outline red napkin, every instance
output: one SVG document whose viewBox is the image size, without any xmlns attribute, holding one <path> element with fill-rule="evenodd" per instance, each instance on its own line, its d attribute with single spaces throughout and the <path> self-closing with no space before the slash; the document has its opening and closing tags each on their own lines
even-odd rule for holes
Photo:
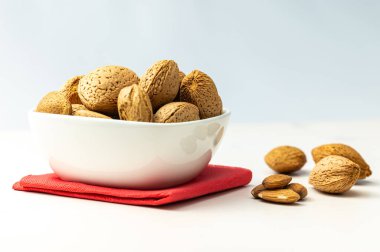
<svg viewBox="0 0 380 252">
<path fill-rule="evenodd" d="M 136 205 L 144 205 L 157 206 L 185 200 L 246 185 L 252 180 L 252 171 L 243 168 L 222 166 L 218 165 L 208 165 L 208 167 L 195 179 L 185 184 L 179 186 L 166 189 L 154 190 L 140 190 L 113 188 L 92 185 L 75 182 L 62 181 L 56 174 L 34 175 L 29 175 L 24 177 L 18 182 L 13 185 L 13 189 L 23 191 L 39 192 L 63 196 L 125 204 Z"/>
</svg>

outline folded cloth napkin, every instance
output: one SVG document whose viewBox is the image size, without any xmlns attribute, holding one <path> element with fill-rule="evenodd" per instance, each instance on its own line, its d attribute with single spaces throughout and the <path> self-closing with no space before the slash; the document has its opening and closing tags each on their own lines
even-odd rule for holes
<svg viewBox="0 0 380 252">
<path fill-rule="evenodd" d="M 139 190 L 105 187 L 92 185 L 76 182 L 72 182 L 61 180 L 56 174 L 30 175 L 24 177 L 18 182 L 13 185 L 13 189 L 21 191 L 25 191 L 38 192 L 63 196 L 110 202 L 115 203 L 135 205 L 143 205 L 158 206 L 189 199 L 242 186 L 248 184 L 252 178 L 252 171 L 243 168 L 214 165 L 208 165 L 208 167 L 195 179 L 185 184 L 170 188 L 157 190 Z"/>
</svg>

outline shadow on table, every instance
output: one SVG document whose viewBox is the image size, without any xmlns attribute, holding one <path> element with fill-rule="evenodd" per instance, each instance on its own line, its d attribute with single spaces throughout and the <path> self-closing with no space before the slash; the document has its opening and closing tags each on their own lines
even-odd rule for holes
<svg viewBox="0 0 380 252">
<path fill-rule="evenodd" d="M 233 204 L 237 203 L 237 202 L 242 200 L 241 194 L 238 193 L 242 191 L 247 191 L 248 199 L 250 196 L 250 187 L 248 184 L 247 186 L 231 189 L 222 192 L 218 192 L 211 194 L 192 199 L 189 199 L 184 201 L 176 202 L 161 206 L 155 206 L 150 208 L 155 208 L 163 210 L 179 210 L 184 209 L 190 207 L 194 207 L 195 205 L 199 205 L 206 202 L 210 202 L 210 204 L 204 204 L 204 207 L 210 208 L 211 206 L 214 207 L 218 205 Z"/>
<path fill-rule="evenodd" d="M 374 181 L 370 179 L 372 178 L 368 178 L 366 179 L 358 180 L 355 185 L 358 186 L 372 186 L 376 185 L 376 186 L 380 185 L 380 183 L 378 181 Z"/>
<path fill-rule="evenodd" d="M 293 173 L 287 175 L 297 178 L 300 177 L 305 177 L 309 176 L 310 172 L 309 170 L 299 170 Z"/>
<path fill-rule="evenodd" d="M 318 191 L 314 189 L 316 191 L 319 193 L 320 193 L 329 197 L 344 198 L 361 198 L 365 199 L 372 198 L 378 198 L 379 196 L 379 194 L 371 192 L 365 191 L 361 191 L 360 189 L 356 189 L 354 188 L 349 191 L 341 194 L 331 194 Z"/>
</svg>

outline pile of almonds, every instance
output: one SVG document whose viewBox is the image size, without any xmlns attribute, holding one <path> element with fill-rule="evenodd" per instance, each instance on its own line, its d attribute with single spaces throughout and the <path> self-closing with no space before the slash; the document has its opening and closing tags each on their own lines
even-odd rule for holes
<svg viewBox="0 0 380 252">
<path fill-rule="evenodd" d="M 266 201 L 277 203 L 282 203 L 289 204 L 294 203 L 301 200 L 307 196 L 307 189 L 302 185 L 298 183 L 293 183 L 289 184 L 293 178 L 289 176 L 281 174 L 277 174 L 266 177 L 261 184 L 255 187 L 251 192 L 252 196 L 256 198 L 260 198 Z"/>
<path fill-rule="evenodd" d="M 372 172 L 369 166 L 358 152 L 353 148 L 344 144 L 327 144 L 313 148 L 312 153 L 313 159 L 316 163 L 309 176 L 309 182 L 313 187 L 319 191 L 327 193 L 338 194 L 349 191 L 356 183 L 358 179 L 364 179 L 370 176 Z M 252 191 L 252 195 L 256 198 L 260 198 L 269 201 L 280 203 L 293 203 L 305 197 L 307 193 L 306 188 L 299 184 L 288 184 L 292 178 L 282 174 L 278 174 L 267 177 L 262 184 L 255 187 Z M 271 150 L 265 157 L 265 161 L 270 168 L 279 173 L 291 173 L 299 170 L 306 164 L 306 156 L 304 152 L 298 148 L 291 146 L 280 146 Z M 299 199 L 291 190 L 298 193 Z"/>
<path fill-rule="evenodd" d="M 35 111 L 39 112 L 110 119 L 118 119 L 132 121 L 167 123 L 183 122 L 204 119 L 217 116 L 222 113 L 222 101 L 213 80 L 206 74 L 198 70 L 194 70 L 186 75 L 180 71 L 176 62 L 172 60 L 161 60 L 152 65 L 141 77 L 128 68 L 119 66 L 106 66 L 98 68 L 86 75 L 76 76 L 67 81 L 59 91 L 50 92 L 41 99 Z"/>
</svg>

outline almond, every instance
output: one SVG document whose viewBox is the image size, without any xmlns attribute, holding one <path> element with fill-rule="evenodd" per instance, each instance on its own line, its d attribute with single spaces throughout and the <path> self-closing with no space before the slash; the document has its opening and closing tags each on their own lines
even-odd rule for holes
<svg viewBox="0 0 380 252">
<path fill-rule="evenodd" d="M 82 104 L 77 91 L 79 82 L 83 75 L 78 75 L 80 76 L 76 76 L 68 80 L 62 87 L 60 91 L 63 93 L 70 102 L 72 104 Z"/>
<path fill-rule="evenodd" d="M 179 85 L 179 87 L 182 81 L 186 75 L 184 72 L 180 71 L 179 72 L 179 80 L 178 78 Z M 180 91 L 179 89 L 175 98 L 174 101 L 179 102 L 180 100 Z"/>
<path fill-rule="evenodd" d="M 291 183 L 284 188 L 292 190 L 295 192 L 300 195 L 300 199 L 302 199 L 306 197 L 308 193 L 307 189 L 302 185 L 298 183 Z"/>
<path fill-rule="evenodd" d="M 117 101 L 120 90 L 125 87 L 139 82 L 138 76 L 131 70 L 127 68 L 119 66 L 105 66 L 96 69 L 80 79 L 78 87 L 78 94 L 83 104 L 90 110 L 112 116 L 117 115 L 118 111 L 117 106 Z"/>
<path fill-rule="evenodd" d="M 251 193 L 253 197 L 257 199 L 258 198 L 259 198 L 258 194 L 263 191 L 267 189 L 264 187 L 265 186 L 261 184 L 257 186 L 252 189 Z"/>
<path fill-rule="evenodd" d="M 123 88 L 120 92 L 118 99 L 118 110 L 120 119 L 124 120 L 146 122 L 151 122 L 153 118 L 152 106 L 150 100 L 148 96 L 140 86 L 134 83 L 133 85 Z"/>
<path fill-rule="evenodd" d="M 349 190 L 356 182 L 359 177 L 360 171 L 360 166 L 348 159 L 342 156 L 330 155 L 320 160 L 313 169 L 310 174 L 309 179 L 309 183 L 314 186 L 314 188 L 320 191 L 328 193 L 343 193 Z"/>
<path fill-rule="evenodd" d="M 38 112 L 57 114 L 70 115 L 72 111 L 71 104 L 64 94 L 58 91 L 52 91 L 54 92 L 50 92 L 43 97 L 40 101 L 35 111 Z"/>
<path fill-rule="evenodd" d="M 88 110 L 78 110 L 72 113 L 74 114 L 71 115 L 76 116 L 88 117 L 99 118 L 108 119 L 112 119 L 112 118 L 102 114 Z"/>
<path fill-rule="evenodd" d="M 277 203 L 291 204 L 296 202 L 300 199 L 300 195 L 299 195 L 295 192 L 293 190 L 287 189 L 279 189 L 277 190 L 267 190 L 261 191 L 258 195 L 258 197 L 266 201 Z"/>
<path fill-rule="evenodd" d="M 360 171 L 359 179 L 363 179 L 371 175 L 373 173 L 372 172 L 369 166 L 358 152 L 353 148 L 347 145 L 343 144 L 327 144 L 315 148 L 312 150 L 312 154 L 313 158 L 316 163 L 318 162 L 325 157 L 332 155 L 336 155 L 344 157 L 359 165 L 361 170 Z"/>
<path fill-rule="evenodd" d="M 176 62 L 172 60 L 162 60 L 157 62 L 148 69 L 141 77 L 139 84 L 142 89 L 147 93 L 149 97 L 154 111 L 156 111 L 163 105 L 173 101 L 178 93 L 179 87 L 179 72 L 178 67 Z"/>
<path fill-rule="evenodd" d="M 180 101 L 188 102 L 194 104 L 199 108 L 201 120 L 202 119 L 208 118 L 220 115 L 222 112 L 222 101 L 219 95 L 216 87 L 213 80 L 206 74 L 198 70 L 194 70 L 183 78 L 180 88 Z"/>
<path fill-rule="evenodd" d="M 73 115 L 76 111 L 81 110 L 89 110 L 82 104 L 72 104 L 72 113 Z"/>
<path fill-rule="evenodd" d="M 272 175 L 265 178 L 262 183 L 266 189 L 279 189 L 283 188 L 289 184 L 292 179 L 290 176 L 281 174 L 274 174 L 276 175 Z"/>
<path fill-rule="evenodd" d="M 268 153 L 267 153 L 265 157 L 265 161 L 270 168 L 277 172 L 282 173 L 290 173 L 301 169 L 305 165 L 306 161 L 306 156 L 304 152 L 298 148 L 290 146 L 280 146 L 273 149 Z"/>
<path fill-rule="evenodd" d="M 198 108 L 194 105 L 189 103 L 183 102 L 174 102 L 166 104 L 162 107 L 155 113 L 154 118 L 154 122 L 161 123 L 174 123 L 190 121 L 199 120 L 199 112 Z"/>
</svg>

